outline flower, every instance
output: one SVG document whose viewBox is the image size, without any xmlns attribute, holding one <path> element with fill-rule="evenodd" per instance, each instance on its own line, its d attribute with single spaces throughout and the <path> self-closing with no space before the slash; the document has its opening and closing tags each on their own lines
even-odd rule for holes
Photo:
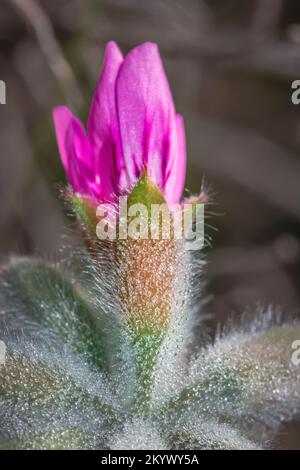
<svg viewBox="0 0 300 470">
<path fill-rule="evenodd" d="M 178 203 L 183 192 L 186 165 L 184 125 L 182 117 L 176 113 L 171 93 L 156 44 L 145 43 L 135 48 L 124 58 L 115 42 L 109 42 L 106 47 L 103 70 L 93 100 L 88 120 L 87 133 L 81 123 L 66 106 L 56 107 L 53 112 L 58 145 L 62 162 L 74 192 L 97 201 L 114 202 L 117 196 L 129 193 L 144 172 L 160 190 L 169 205 Z"/>
</svg>

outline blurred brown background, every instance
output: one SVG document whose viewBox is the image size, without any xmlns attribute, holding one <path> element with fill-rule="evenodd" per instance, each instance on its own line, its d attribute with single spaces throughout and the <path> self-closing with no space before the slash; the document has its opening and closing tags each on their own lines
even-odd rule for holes
<svg viewBox="0 0 300 470">
<path fill-rule="evenodd" d="M 300 1 L 293 0 L 0 0 L 0 78 L 7 84 L 7 104 L 0 107 L 0 258 L 3 263 L 12 253 L 30 254 L 35 252 L 56 259 L 69 226 L 62 203 L 57 199 L 58 185 L 65 182 L 55 143 L 51 112 L 54 105 L 68 103 L 81 118 L 86 119 L 93 90 L 100 71 L 105 42 L 114 38 L 125 52 L 142 41 L 158 42 L 173 92 L 177 109 L 185 118 L 188 146 L 188 170 L 187 187 L 194 192 L 198 191 L 204 174 L 214 196 L 207 234 L 212 236 L 212 246 L 208 248 L 207 287 L 208 301 L 205 311 L 222 323 L 230 313 L 239 314 L 249 306 L 276 304 L 287 314 L 299 315 L 300 298 L 300 108 L 291 103 L 291 82 L 300 78 Z M 300 448 L 300 431 L 295 424 L 283 430 L 280 442 L 281 447 Z"/>
</svg>

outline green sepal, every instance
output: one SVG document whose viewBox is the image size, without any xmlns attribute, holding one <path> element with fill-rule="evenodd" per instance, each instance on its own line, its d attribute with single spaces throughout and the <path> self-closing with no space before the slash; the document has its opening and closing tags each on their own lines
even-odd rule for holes
<svg viewBox="0 0 300 470">
<path fill-rule="evenodd" d="M 67 199 L 69 202 L 73 211 L 80 222 L 82 226 L 87 233 L 92 239 L 96 239 L 96 227 L 99 220 L 96 214 L 97 212 L 97 205 L 91 200 L 82 196 L 80 196 L 74 193 L 69 192 L 67 195 Z"/>
<path fill-rule="evenodd" d="M 137 203 L 142 204 L 147 208 L 148 212 L 150 212 L 152 204 L 165 204 L 166 202 L 163 195 L 157 186 L 152 181 L 148 176 L 146 170 L 136 184 L 131 192 L 128 197 L 128 208 L 132 205 Z"/>
</svg>

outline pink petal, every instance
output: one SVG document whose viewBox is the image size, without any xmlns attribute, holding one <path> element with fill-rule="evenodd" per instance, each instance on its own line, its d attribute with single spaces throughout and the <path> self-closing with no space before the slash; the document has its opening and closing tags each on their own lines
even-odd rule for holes
<svg viewBox="0 0 300 470">
<path fill-rule="evenodd" d="M 177 204 L 180 200 L 183 192 L 186 172 L 186 147 L 184 123 L 183 119 L 181 115 L 176 115 L 176 128 L 173 128 L 174 135 L 176 133 L 170 141 L 175 145 L 171 145 L 166 174 L 166 180 L 164 189 L 164 193 L 166 200 L 170 205 Z M 174 148 L 176 144 L 177 148 Z"/>
<path fill-rule="evenodd" d="M 106 47 L 103 69 L 92 104 L 88 124 L 88 138 L 82 125 L 67 107 L 59 107 L 54 110 L 54 119 L 57 139 L 62 161 L 70 182 L 76 192 L 92 196 L 98 199 L 109 201 L 114 200 L 116 195 L 129 190 L 145 169 L 152 180 L 163 192 L 169 204 L 177 203 L 180 199 L 183 190 L 185 175 L 185 141 L 182 117 L 176 115 L 170 90 L 156 44 L 146 43 L 132 50 L 124 60 L 120 51 L 115 43 L 111 42 Z"/>
<path fill-rule="evenodd" d="M 69 127 L 72 116 L 72 112 L 65 106 L 59 106 L 53 109 L 53 116 L 55 127 L 56 136 L 59 150 L 62 162 L 66 172 L 68 168 L 68 159 L 69 157 L 67 153 L 66 144 L 66 139 L 67 131 Z"/>
<path fill-rule="evenodd" d="M 100 189 L 95 184 L 95 176 L 92 170 L 93 158 L 93 151 L 91 145 L 86 137 L 84 129 L 80 121 L 72 115 L 71 111 L 66 107 L 61 106 L 54 109 L 53 113 L 57 139 L 59 149 L 62 161 L 69 181 L 74 191 L 83 194 L 92 195 L 96 196 Z"/>
<path fill-rule="evenodd" d="M 88 124 L 88 133 L 91 141 L 95 148 L 95 158 L 94 169 L 100 178 L 101 182 L 103 197 L 109 200 L 112 194 L 117 192 L 118 180 L 122 165 L 122 159 L 120 153 L 120 145 L 119 130 L 116 106 L 115 91 L 115 83 L 120 66 L 123 61 L 123 57 L 117 45 L 113 42 L 109 42 L 106 47 L 105 53 L 103 70 L 96 89 L 91 108 Z"/>
<path fill-rule="evenodd" d="M 117 81 L 117 103 L 121 138 L 125 168 L 128 175 L 130 184 L 134 183 L 146 167 L 149 175 L 157 185 L 163 190 L 165 169 L 167 165 L 167 149 L 169 144 L 170 130 L 170 121 L 175 112 L 169 87 L 161 61 L 157 46 L 151 43 L 146 43 L 132 50 L 127 56 L 120 69 Z"/>
<path fill-rule="evenodd" d="M 68 170 L 68 178 L 75 192 L 87 195 L 94 195 L 96 198 L 100 192 L 100 186 L 96 184 L 96 176 L 93 170 L 93 150 L 91 145 L 86 136 L 85 131 L 80 121 L 76 118 L 72 117 L 68 132 L 66 141 L 67 151 L 70 156 Z"/>
<path fill-rule="evenodd" d="M 105 140 L 113 134 L 118 128 L 118 124 L 115 95 L 115 84 L 118 72 L 123 60 L 122 54 L 115 42 L 110 42 L 106 45 L 103 68 L 93 99 L 88 122 L 88 133 L 92 142 L 101 146 Z"/>
</svg>

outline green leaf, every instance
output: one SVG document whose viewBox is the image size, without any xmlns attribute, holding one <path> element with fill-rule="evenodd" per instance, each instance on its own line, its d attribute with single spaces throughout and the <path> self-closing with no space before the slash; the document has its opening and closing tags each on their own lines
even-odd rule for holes
<svg viewBox="0 0 300 470">
<path fill-rule="evenodd" d="M 76 426 L 78 416 L 85 430 L 92 429 L 95 421 L 102 423 L 104 429 L 99 428 L 99 433 L 116 424 L 122 418 L 122 413 L 118 410 L 114 400 L 111 395 L 108 382 L 104 375 L 90 370 L 85 363 L 57 354 L 55 349 L 51 350 L 40 345 L 36 346 L 27 342 L 23 344 L 18 341 L 17 345 L 9 343 L 5 364 L 0 366 L 0 406 L 1 435 L 11 437 L 12 441 L 5 441 L 0 446 L 4 448 L 31 449 L 46 448 L 76 448 L 87 447 L 83 432 L 75 431 L 70 434 L 65 430 L 65 426 Z M 89 434 L 89 442 L 93 440 Z"/>
<path fill-rule="evenodd" d="M 78 428 L 55 428 L 50 430 L 38 433 L 28 433 L 28 435 L 19 440 L 15 439 L 11 439 L 0 443 L 0 450 L 80 450 L 89 448 L 89 442 L 88 437 L 84 432 L 84 431 Z"/>
<path fill-rule="evenodd" d="M 5 363 L 0 366 L 0 396 L 3 409 L 12 409 L 12 413 L 15 414 L 18 406 L 23 415 L 28 411 L 34 415 L 33 409 L 43 408 L 44 410 L 57 409 L 62 406 L 69 408 L 76 407 L 95 407 L 98 413 L 108 413 L 113 414 L 110 395 L 107 380 L 93 371 L 91 379 L 91 371 L 85 366 L 75 361 L 73 370 L 72 362 L 59 355 L 53 350 L 44 349 L 40 344 L 39 348 L 28 342 L 15 345 L 9 342 Z M 86 379 L 82 383 L 82 377 Z"/>
<path fill-rule="evenodd" d="M 247 439 L 237 430 L 225 424 L 217 422 L 216 420 L 206 420 L 202 418 L 202 420 L 190 420 L 188 419 L 180 424 L 180 429 L 176 429 L 176 432 L 172 431 L 171 442 L 172 440 L 172 448 L 181 450 L 185 449 L 204 450 L 258 450 L 258 446 L 254 443 Z"/>
<path fill-rule="evenodd" d="M 76 392 L 76 388 L 74 382 L 63 368 L 51 368 L 48 364 L 41 360 L 33 360 L 25 353 L 15 351 L 12 351 L 7 354 L 5 364 L 0 366 L 0 398 L 14 404 L 22 404 L 24 408 L 40 404 L 44 406 L 57 405 L 66 397 L 68 401 L 74 399 Z"/>
<path fill-rule="evenodd" d="M 192 362 L 190 373 L 185 386 L 178 396 L 169 405 L 170 412 L 175 409 L 185 409 L 196 406 L 214 415 L 245 425 L 253 423 L 257 420 L 269 426 L 274 426 L 285 420 L 291 419 L 300 413 L 300 368 L 292 363 L 292 344 L 295 339 L 300 339 L 300 325 L 296 324 L 245 333 L 234 332 L 217 340 L 215 344 L 202 351 L 196 360 Z"/>
<path fill-rule="evenodd" d="M 54 428 L 54 429 L 44 432 L 26 437 L 19 442 L 17 446 L 17 450 L 82 450 L 90 447 L 88 437 L 83 430 L 76 428 L 67 429 L 61 428 Z"/>
<path fill-rule="evenodd" d="M 17 441 L 14 439 L 10 439 L 0 443 L 0 450 L 17 450 Z"/>
<path fill-rule="evenodd" d="M 1 273 L 1 296 L 4 310 L 7 316 L 13 319 L 18 316 L 22 319 L 31 318 L 44 327 L 62 341 L 72 348 L 75 353 L 82 354 L 90 363 L 102 369 L 106 367 L 108 351 L 105 345 L 105 335 L 100 320 L 84 298 L 66 278 L 50 265 L 38 260 L 21 259 L 12 263 Z M 26 326 L 26 321 L 21 322 L 20 327 Z"/>
</svg>

